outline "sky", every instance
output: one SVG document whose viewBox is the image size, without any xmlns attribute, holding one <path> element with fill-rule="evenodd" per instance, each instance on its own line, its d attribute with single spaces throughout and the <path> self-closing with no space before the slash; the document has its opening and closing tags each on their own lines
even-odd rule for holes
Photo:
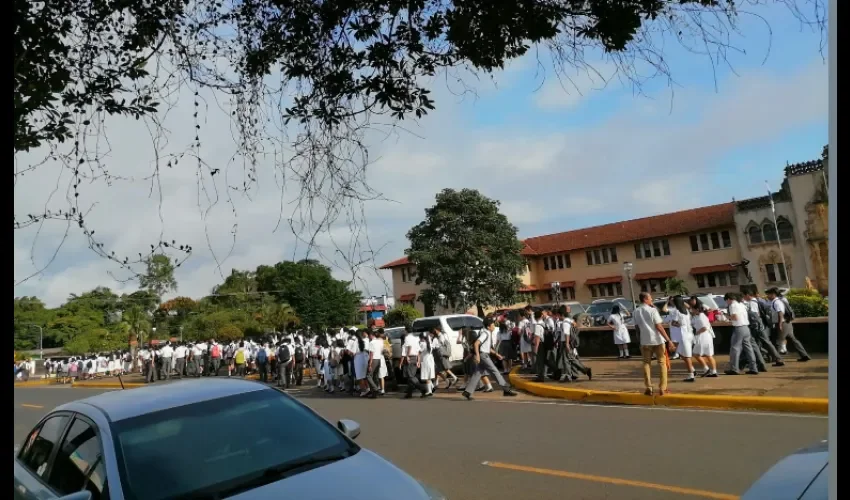
<svg viewBox="0 0 850 500">
<path fill-rule="evenodd" d="M 549 66 L 540 67 L 533 51 L 494 75 L 471 75 L 463 80 L 476 94 L 459 94 L 457 85 L 435 78 L 431 85 L 437 109 L 419 122 L 404 121 L 405 130 L 386 136 L 368 136 L 367 144 L 371 160 L 365 181 L 383 199 L 365 202 L 362 213 L 366 223 L 357 233 L 340 221 L 309 247 L 280 220 L 290 214 L 295 184 L 290 178 L 283 191 L 280 171 L 270 159 L 257 164 L 258 181 L 247 197 L 226 186 L 242 184 L 242 158 L 235 157 L 229 109 L 220 110 L 211 100 L 202 101 L 201 156 L 208 166 L 224 173 L 202 183 L 215 202 L 199 189 L 196 164 L 186 159 L 173 168 L 162 169 L 157 183 L 149 179 L 157 154 L 142 122 L 108 121 L 109 152 L 102 160 L 120 180 L 81 184 L 80 196 L 91 210 L 86 220 L 104 246 L 119 255 L 135 255 L 161 239 L 193 246 L 192 256 L 177 270 L 178 295 L 200 298 L 232 272 L 309 256 L 328 264 L 339 279 L 351 280 L 365 296 L 392 294 L 390 273 L 376 268 L 405 254 L 407 231 L 424 217 L 424 211 L 443 188 L 473 188 L 500 202 L 502 210 L 524 238 L 763 195 L 766 180 L 777 190 L 786 164 L 817 159 L 827 141 L 827 70 L 823 34 L 802 26 L 783 6 L 758 9 L 761 18 L 743 16 L 727 64 L 671 46 L 664 47 L 674 84 L 661 77 L 644 83 L 638 92 L 616 72 L 615 64 L 601 56 L 586 57 L 595 71 L 569 71 L 559 79 Z M 122 294 L 139 288 L 119 266 L 94 254 L 80 231 L 60 221 L 14 231 L 15 297 L 36 295 L 50 306 L 58 306 L 71 295 L 105 285 Z M 55 164 L 47 164 L 15 180 L 15 216 L 67 208 L 68 174 Z M 170 134 L 168 142 L 157 144 L 160 154 L 183 150 L 194 135 L 192 94 L 184 94 L 163 122 Z M 18 170 L 33 163 L 41 152 L 16 157 Z M 348 261 L 363 262 L 353 270 Z"/>
</svg>

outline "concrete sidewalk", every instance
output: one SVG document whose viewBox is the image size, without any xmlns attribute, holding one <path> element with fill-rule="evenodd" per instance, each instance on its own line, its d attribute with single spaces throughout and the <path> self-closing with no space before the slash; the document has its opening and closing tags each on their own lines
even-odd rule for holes
<svg viewBox="0 0 850 500">
<path fill-rule="evenodd" d="M 680 360 L 671 360 L 671 369 L 669 375 L 669 388 L 673 394 L 683 393 L 709 395 L 828 398 L 827 380 L 828 360 L 824 357 L 817 357 L 808 362 L 803 363 L 796 361 L 795 355 L 787 356 L 785 366 L 781 367 L 768 366 L 768 371 L 753 375 L 728 376 L 723 374 L 728 365 L 728 355 L 716 356 L 719 378 L 699 378 L 701 369 L 697 363 L 695 367 L 698 373 L 696 382 L 688 383 L 682 381 L 687 375 L 684 362 Z M 575 382 L 565 384 L 547 380 L 556 386 L 579 389 L 620 392 L 643 392 L 643 372 L 641 359 L 633 356 L 630 360 L 618 360 L 614 358 L 581 358 L 586 366 L 592 369 L 593 380 L 589 381 L 583 375 Z M 657 391 L 658 379 L 658 366 L 654 363 L 652 367 L 653 384 Z M 522 373 L 523 379 L 533 380 L 534 375 Z"/>
</svg>

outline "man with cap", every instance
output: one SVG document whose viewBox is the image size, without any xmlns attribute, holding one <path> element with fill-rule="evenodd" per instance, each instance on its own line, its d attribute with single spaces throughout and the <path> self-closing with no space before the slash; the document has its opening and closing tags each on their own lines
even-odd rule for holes
<svg viewBox="0 0 850 500">
<path fill-rule="evenodd" d="M 799 355 L 798 362 L 806 362 L 811 359 L 803 345 L 794 334 L 792 322 L 794 318 L 793 312 L 787 299 L 781 295 L 777 288 L 766 289 L 766 294 L 771 304 L 773 326 L 776 342 L 780 352 L 784 353 L 787 340 L 792 343 L 792 345 Z"/>
</svg>

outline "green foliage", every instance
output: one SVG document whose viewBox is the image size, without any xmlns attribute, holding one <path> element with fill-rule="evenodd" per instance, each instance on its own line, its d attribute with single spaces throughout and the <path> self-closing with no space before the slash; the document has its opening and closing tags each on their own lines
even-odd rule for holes
<svg viewBox="0 0 850 500">
<path fill-rule="evenodd" d="M 385 323 L 387 327 L 412 326 L 412 321 L 423 316 L 414 306 L 403 304 L 392 308 L 385 316 Z"/>
<path fill-rule="evenodd" d="M 466 306 L 477 305 L 480 314 L 484 307 L 514 303 L 521 282 L 517 277 L 526 265 L 520 253 L 524 245 L 517 237 L 517 230 L 499 210 L 499 202 L 487 198 L 476 190 L 464 189 L 460 191 L 445 189 L 436 196 L 436 204 L 426 210 L 426 218 L 407 233 L 411 246 L 405 253 L 417 269 L 416 284 L 427 282 L 433 291 L 444 294 L 451 305 L 456 306 L 460 304 L 462 291 L 467 292 Z"/>
<path fill-rule="evenodd" d="M 797 317 L 824 317 L 828 316 L 829 305 L 827 300 L 823 297 L 816 290 L 804 289 L 792 289 L 786 295 L 788 301 Z"/>
<path fill-rule="evenodd" d="M 146 289 L 153 294 L 160 297 L 171 291 L 177 291 L 177 283 L 174 277 L 175 266 L 165 254 L 156 254 L 145 260 L 147 272 L 139 277 L 139 283 L 142 289 Z"/>
<path fill-rule="evenodd" d="M 679 278 L 671 277 L 666 279 L 663 285 L 663 289 L 668 296 L 679 295 L 688 295 L 689 291 L 684 280 Z"/>
</svg>

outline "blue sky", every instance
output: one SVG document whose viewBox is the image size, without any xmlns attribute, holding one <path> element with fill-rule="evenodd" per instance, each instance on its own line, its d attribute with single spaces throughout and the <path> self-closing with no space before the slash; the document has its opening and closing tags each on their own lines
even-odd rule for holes
<svg viewBox="0 0 850 500">
<path fill-rule="evenodd" d="M 502 202 L 502 209 L 526 237 L 763 195 L 765 179 L 777 190 L 785 164 L 817 158 L 827 140 L 827 81 L 821 34 L 804 27 L 782 6 L 757 11 L 771 24 L 772 38 L 762 22 L 745 17 L 739 26 L 746 37 L 732 40 L 746 54 L 728 53 L 734 72 L 720 64 L 714 72 L 709 60 L 667 44 L 664 54 L 675 82 L 673 97 L 664 78 L 643 84 L 643 96 L 635 96 L 631 87 L 612 77 L 606 86 L 586 72 L 569 73 L 575 85 L 562 88 L 549 67 L 544 82 L 529 55 L 493 76 L 496 86 L 486 79 L 464 78 L 477 89 L 477 98 L 458 99 L 438 78 L 432 84 L 438 110 L 419 123 L 404 122 L 415 134 L 402 133 L 369 143 L 374 164 L 368 170 L 368 183 L 394 202 L 368 202 L 365 207 L 372 253 L 355 249 L 358 258 L 372 256 L 377 267 L 404 254 L 406 230 L 420 221 L 439 189 L 473 187 Z M 113 186 L 85 185 L 84 196 L 98 201 L 89 219 L 106 244 L 121 254 L 135 255 L 163 233 L 166 239 L 176 238 L 195 247 L 195 254 L 178 273 L 179 293 L 196 297 L 206 293 L 234 268 L 251 268 L 304 254 L 292 235 L 275 228 L 281 203 L 274 164 L 260 165 L 260 183 L 250 198 L 233 199 L 236 215 L 224 201 L 213 206 L 205 220 L 199 207 L 194 169 L 174 170 L 162 175 L 163 221 L 157 216 L 158 197 L 145 178 L 154 159 L 143 129 L 122 122 L 111 126 L 111 168 L 134 180 Z M 15 295 L 38 295 L 54 306 L 70 294 L 102 284 L 127 292 L 137 285 L 117 282 L 107 273 L 120 271 L 87 251 L 84 239 L 73 231 L 44 273 L 15 287 Z M 47 264 L 62 238 L 64 225 L 46 225 L 34 247 L 35 230 L 15 233 L 15 282 Z M 210 165 L 226 168 L 232 139 L 226 114 L 210 111 L 205 118 L 202 155 Z M 48 167 L 22 179 L 16 187 L 15 212 L 41 211 L 59 170 Z M 368 294 L 388 293 L 388 275 L 367 265 L 356 271 L 357 286 Z M 173 145 L 191 138 L 182 132 L 191 116 L 191 101 L 185 97 L 169 117 Z M 351 279 L 352 271 L 338 258 L 326 234 L 318 241 L 326 261 L 340 278 Z M 611 63 L 592 53 L 585 58 L 607 78 L 614 72 Z M 336 242 L 351 242 L 351 229 L 340 223 L 331 230 Z M 227 192 L 223 176 L 217 176 L 219 193 Z M 234 170 L 229 182 L 241 182 L 241 171 Z M 63 208 L 61 194 L 48 205 Z M 234 226 L 239 231 L 232 252 Z"/>
</svg>

